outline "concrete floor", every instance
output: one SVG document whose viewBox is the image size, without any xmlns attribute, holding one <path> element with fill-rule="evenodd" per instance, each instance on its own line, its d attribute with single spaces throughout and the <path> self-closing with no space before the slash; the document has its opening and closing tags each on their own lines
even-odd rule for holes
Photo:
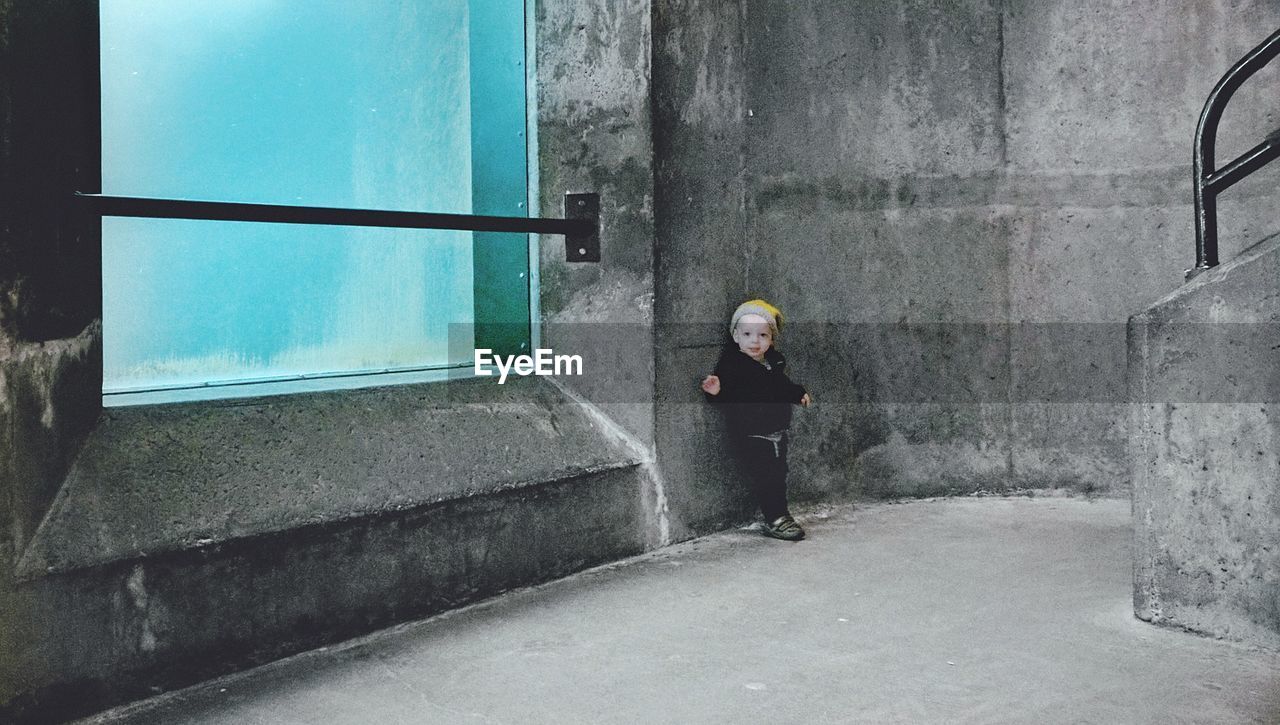
<svg viewBox="0 0 1280 725">
<path fill-rule="evenodd" d="M 1177 723 L 1280 722 L 1280 654 L 1148 625 L 1132 617 L 1129 503 L 1115 500 L 982 498 L 883 504 L 812 511 L 805 519 L 811 538 L 798 544 L 772 541 L 748 530 L 723 533 L 327 649 L 303 655 L 84 721 L 98 723 L 682 723 L 1013 722 Z"/>
</svg>

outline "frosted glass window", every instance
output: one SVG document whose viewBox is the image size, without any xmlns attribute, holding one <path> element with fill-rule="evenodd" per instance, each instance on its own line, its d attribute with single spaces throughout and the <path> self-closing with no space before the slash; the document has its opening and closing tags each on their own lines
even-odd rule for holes
<svg viewBox="0 0 1280 725">
<path fill-rule="evenodd" d="M 103 0 L 101 5 L 103 192 L 108 195 L 520 216 L 526 197 L 524 1 L 505 0 L 227 0 L 193 3 L 158 0 Z M 107 217 L 103 219 L 104 401 L 109 404 L 246 395 L 348 385 L 359 376 L 426 373 L 470 362 L 449 357 L 450 324 L 528 323 L 528 251 L 525 235 Z"/>
</svg>

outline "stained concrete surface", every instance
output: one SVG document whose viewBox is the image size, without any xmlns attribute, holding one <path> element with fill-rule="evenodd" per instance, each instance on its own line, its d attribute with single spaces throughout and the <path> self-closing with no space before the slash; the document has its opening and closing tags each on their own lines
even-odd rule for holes
<svg viewBox="0 0 1280 725">
<path fill-rule="evenodd" d="M 69 570 L 173 550 L 189 549 L 309 525 L 398 511 L 432 503 L 634 465 L 634 454 L 611 444 L 581 406 L 538 378 L 524 378 L 499 386 L 479 379 L 262 398 L 108 409 L 64 482 L 60 495 L 19 567 L 24 574 Z"/>
<path fill-rule="evenodd" d="M 1276 722 L 1280 717 L 1280 654 L 1146 624 L 1134 618 L 1130 608 L 1130 514 L 1127 500 L 1052 498 L 977 498 L 817 509 L 804 516 L 811 538 L 798 544 L 775 542 L 743 529 L 710 536 L 339 646 L 305 655 L 94 718 L 83 723 L 308 723 L 753 722 Z"/>
<path fill-rule="evenodd" d="M 669 507 L 671 537 L 674 542 L 722 529 L 741 515 L 741 499 L 724 493 L 733 489 L 734 470 L 706 452 L 721 449 L 725 435 L 718 411 L 708 411 L 694 382 L 713 366 L 725 335 L 723 323 L 742 300 L 758 296 L 745 285 L 750 264 L 744 253 L 748 232 L 744 179 L 745 86 L 744 2 L 692 3 L 675 0 L 652 0 L 652 107 L 654 171 L 654 250 L 655 390 L 654 395 L 655 447 Z M 712 323 L 702 332 L 701 322 Z"/>
<path fill-rule="evenodd" d="M 1136 533 L 1134 606 L 1140 617 L 1215 635 L 1280 648 L 1280 491 L 1273 485 L 1280 473 L 1276 444 L 1280 423 L 1275 406 L 1280 399 L 1280 375 L 1275 364 L 1280 338 L 1280 235 L 1276 235 L 1199 277 L 1130 320 L 1129 379 L 1133 409 L 1131 452 Z"/>
<path fill-rule="evenodd" d="M 992 367 L 999 378 L 1050 370 L 1070 391 L 1098 391 L 1097 371 L 1059 367 L 1044 351 L 1072 349 L 1074 324 L 1097 322 L 1101 349 L 1123 350 L 1125 319 L 1178 286 L 1193 257 L 1190 143 L 1205 98 L 1222 73 L 1280 23 L 1280 3 L 1249 0 L 1183 4 L 1138 0 L 894 0 L 875 4 L 817 0 L 758 0 L 746 4 L 738 25 L 690 16 L 692 28 L 718 27 L 743 50 L 740 64 L 705 63 L 688 54 L 698 86 L 658 83 L 680 56 L 663 56 L 655 29 L 655 90 L 669 97 L 655 105 L 694 110 L 711 107 L 696 89 L 741 87 L 742 111 L 741 152 L 746 239 L 739 249 L 747 289 L 780 305 L 790 322 L 921 324 L 1036 323 L 1031 347 L 1012 346 L 989 366 L 955 365 L 953 375 L 913 379 L 920 391 L 947 393 L 967 375 L 982 390 Z M 1056 487 L 1124 493 L 1130 488 L 1123 424 L 1109 400 L 1070 409 L 1041 407 L 1014 388 L 1009 399 L 975 415 L 971 405 L 957 406 L 940 416 L 932 405 L 877 406 L 854 415 L 828 407 L 813 412 L 840 447 L 823 450 L 820 436 L 797 436 L 792 452 L 796 466 L 813 474 L 797 489 L 809 498 L 829 499 L 843 487 L 874 495 L 892 495 L 899 482 L 914 481 L 901 495 L 991 489 L 994 461 L 1004 460 L 1002 489 Z M 844 345 L 817 350 L 802 336 L 790 336 L 792 371 L 851 368 L 856 384 L 839 386 L 838 394 L 879 400 L 892 393 L 897 361 L 857 353 L 863 341 L 851 333 Z M 1276 230 L 1274 203 L 1280 166 L 1274 165 L 1223 196 L 1222 259 Z M 1234 97 L 1218 139 L 1219 163 L 1227 163 L 1275 127 L 1279 64 L 1271 64 Z M 662 158 L 666 137 L 682 128 L 655 122 L 656 168 L 676 167 L 657 183 L 660 201 L 674 189 L 707 187 L 703 165 L 680 168 Z M 661 248 L 698 248 L 697 227 L 669 227 L 670 208 L 659 206 L 658 229 L 674 229 Z M 954 346 L 939 337 L 924 337 L 906 350 L 923 360 L 945 358 Z M 678 279 L 719 278 L 720 260 L 680 266 Z M 1062 420 L 1050 436 L 1025 436 L 1023 421 Z M 928 464 L 941 452 L 952 463 L 943 481 Z M 830 402 L 833 386 L 814 390 L 818 401 Z M 960 427 L 948 423 L 964 417 L 981 423 Z M 853 467 L 853 461 L 869 457 L 874 465 Z M 959 403 L 987 402 L 976 395 Z"/>
</svg>

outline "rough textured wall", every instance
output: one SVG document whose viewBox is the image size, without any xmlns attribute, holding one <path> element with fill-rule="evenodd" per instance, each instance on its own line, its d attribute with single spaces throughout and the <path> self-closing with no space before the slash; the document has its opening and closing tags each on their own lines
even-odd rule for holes
<svg viewBox="0 0 1280 725">
<path fill-rule="evenodd" d="M 745 124 L 742 8 L 740 4 L 700 0 L 660 0 L 654 4 L 654 108 L 657 233 L 655 248 L 657 263 L 655 314 L 657 324 L 657 445 L 672 514 L 672 538 L 681 539 L 723 527 L 751 515 L 755 505 L 725 451 L 723 421 L 704 400 L 697 384 L 713 367 L 725 334 L 722 322 L 750 291 L 746 283 L 743 151 Z"/>
<path fill-rule="evenodd" d="M 780 346 L 794 358 L 793 371 L 812 388 L 819 405 L 798 420 L 793 451 L 800 495 L 825 496 L 846 490 L 874 495 L 912 495 L 987 487 L 1008 465 L 1008 414 L 995 405 L 1008 381 L 1006 343 L 998 328 L 981 324 L 1003 320 L 1007 311 L 1005 221 L 978 204 L 1001 164 L 1003 138 L 999 60 L 1000 14 L 991 1 L 955 3 L 901 2 L 875 4 L 748 2 L 748 254 L 751 285 L 778 303 L 793 321 Z"/>
<path fill-rule="evenodd" d="M 52 501 L 68 465 L 98 414 L 101 384 L 98 224 L 75 216 L 69 205 L 72 191 L 98 192 L 100 183 L 99 144 L 97 3 L 84 0 L 12 0 L 0 3 L 0 704 L 8 701 L 21 684 L 26 670 L 18 661 L 19 635 L 33 611 L 16 604 L 13 580 L 15 562 Z"/>
<path fill-rule="evenodd" d="M 98 224 L 73 213 L 72 191 L 96 192 L 100 186 L 99 144 L 97 3 L 80 1 L 38 2 L 25 0 L 0 4 L 0 418 L 5 446 L 0 448 L 0 508 L 7 509 L 1 537 L 14 536 L 20 544 L 35 526 L 52 497 L 69 459 L 96 416 L 100 386 L 100 285 Z"/>
<path fill-rule="evenodd" d="M 601 406 L 646 445 L 652 445 L 652 358 L 651 329 L 653 297 L 653 184 L 649 50 L 649 0 L 570 2 L 566 0 L 541 0 L 536 6 L 538 148 L 542 216 L 561 217 L 565 192 L 595 192 L 601 195 L 601 263 L 566 263 L 563 241 L 558 237 L 543 237 L 541 248 L 540 289 L 544 345 L 584 356 L 584 377 L 572 382 L 575 389 Z M 633 326 L 627 346 L 616 345 L 616 325 Z M 611 389 L 616 381 L 629 381 L 625 393 Z"/>
<path fill-rule="evenodd" d="M 1034 352 L 1024 363 L 1015 348 L 1012 364 L 1017 371 L 1039 362 L 1076 390 L 1052 404 L 1014 406 L 1016 474 L 1047 476 L 1060 469 L 1086 486 L 1121 489 L 1127 484 L 1125 431 L 1121 379 L 1125 318 L 1181 284 L 1183 271 L 1194 264 L 1190 171 L 1191 140 L 1203 102 L 1222 73 L 1280 23 L 1280 7 L 1272 2 L 1223 2 L 1176 6 L 1152 1 L 1067 3 L 1035 1 L 1006 2 L 1004 56 L 1008 122 L 1008 160 L 1013 178 L 1031 177 L 1027 185 L 1044 196 L 1040 204 L 1019 204 L 1011 245 L 1011 320 L 1041 323 L 1037 346 L 1076 351 L 1077 361 L 1088 357 L 1104 375 L 1087 366 L 1063 367 Z M 1280 223 L 1271 213 L 1280 169 L 1273 167 L 1222 197 L 1224 260 L 1275 230 Z M 1233 101 L 1222 127 L 1219 158 L 1226 163 L 1280 124 L 1280 112 L 1271 101 L 1280 91 L 1280 73 L 1274 67 L 1256 78 Z"/>
<path fill-rule="evenodd" d="M 12 518 L 4 518 L 6 531 L 19 549 L 27 543 L 57 493 L 69 464 L 97 417 L 101 392 L 101 362 L 100 329 L 96 324 L 76 338 L 36 344 L 18 344 L 6 355 L 0 353 L 0 419 L 3 423 L 3 445 L 0 449 L 0 485 L 4 486 L 6 503 L 12 506 Z"/>
<path fill-rule="evenodd" d="M 1210 635 L 1280 647 L 1280 489 L 1280 423 L 1276 412 L 1280 397 L 1280 377 L 1276 373 L 1276 350 L 1280 345 L 1280 241 L 1278 235 L 1208 273 L 1131 319 L 1129 342 L 1129 380 L 1135 404 L 1132 434 L 1135 614 L 1144 620 L 1196 630 Z"/>
<path fill-rule="evenodd" d="M 654 351 L 653 344 L 654 268 L 654 189 L 651 69 L 651 9 L 649 0 L 587 0 L 539 0 L 536 4 L 537 130 L 540 206 L 543 216 L 561 217 L 565 192 L 597 192 L 601 198 L 601 263 L 567 263 L 561 238 L 542 238 L 540 280 L 542 345 L 563 353 L 583 355 L 583 376 L 564 381 L 574 392 L 598 408 L 603 426 L 616 426 L 645 452 L 643 510 L 647 512 L 648 543 L 653 546 L 669 542 L 666 498 L 658 467 L 654 465 Z"/>
<path fill-rule="evenodd" d="M 827 496 L 839 485 L 878 495 L 911 495 L 1020 487 L 1125 491 L 1124 322 L 1129 314 L 1177 286 L 1193 259 L 1189 165 L 1192 132 L 1204 99 L 1222 72 L 1280 22 L 1280 6 L 1263 2 L 1204 3 L 1192 10 L 1154 1 L 1069 3 L 1064 0 L 902 0 L 880 3 L 746 2 L 748 286 L 775 298 L 792 319 L 816 323 L 812 334 L 798 327 L 789 342 L 797 373 L 817 382 L 820 406 L 797 425 L 795 457 L 806 495 Z M 1278 171 L 1271 169 L 1223 197 L 1224 258 L 1275 228 L 1268 216 Z M 1270 69 L 1234 101 L 1223 124 L 1220 157 L 1225 163 L 1279 124 L 1272 106 L 1278 74 Z"/>
</svg>

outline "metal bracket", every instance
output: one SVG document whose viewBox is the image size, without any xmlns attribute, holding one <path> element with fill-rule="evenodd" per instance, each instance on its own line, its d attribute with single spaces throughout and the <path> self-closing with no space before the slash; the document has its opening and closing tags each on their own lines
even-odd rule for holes
<svg viewBox="0 0 1280 725">
<path fill-rule="evenodd" d="M 565 237 L 566 253 L 566 262 L 597 262 L 601 261 L 599 209 L 600 205 L 599 193 L 565 193 L 564 214 L 566 220 L 580 220 L 590 222 L 590 228 L 580 232 L 567 233 Z"/>
</svg>

